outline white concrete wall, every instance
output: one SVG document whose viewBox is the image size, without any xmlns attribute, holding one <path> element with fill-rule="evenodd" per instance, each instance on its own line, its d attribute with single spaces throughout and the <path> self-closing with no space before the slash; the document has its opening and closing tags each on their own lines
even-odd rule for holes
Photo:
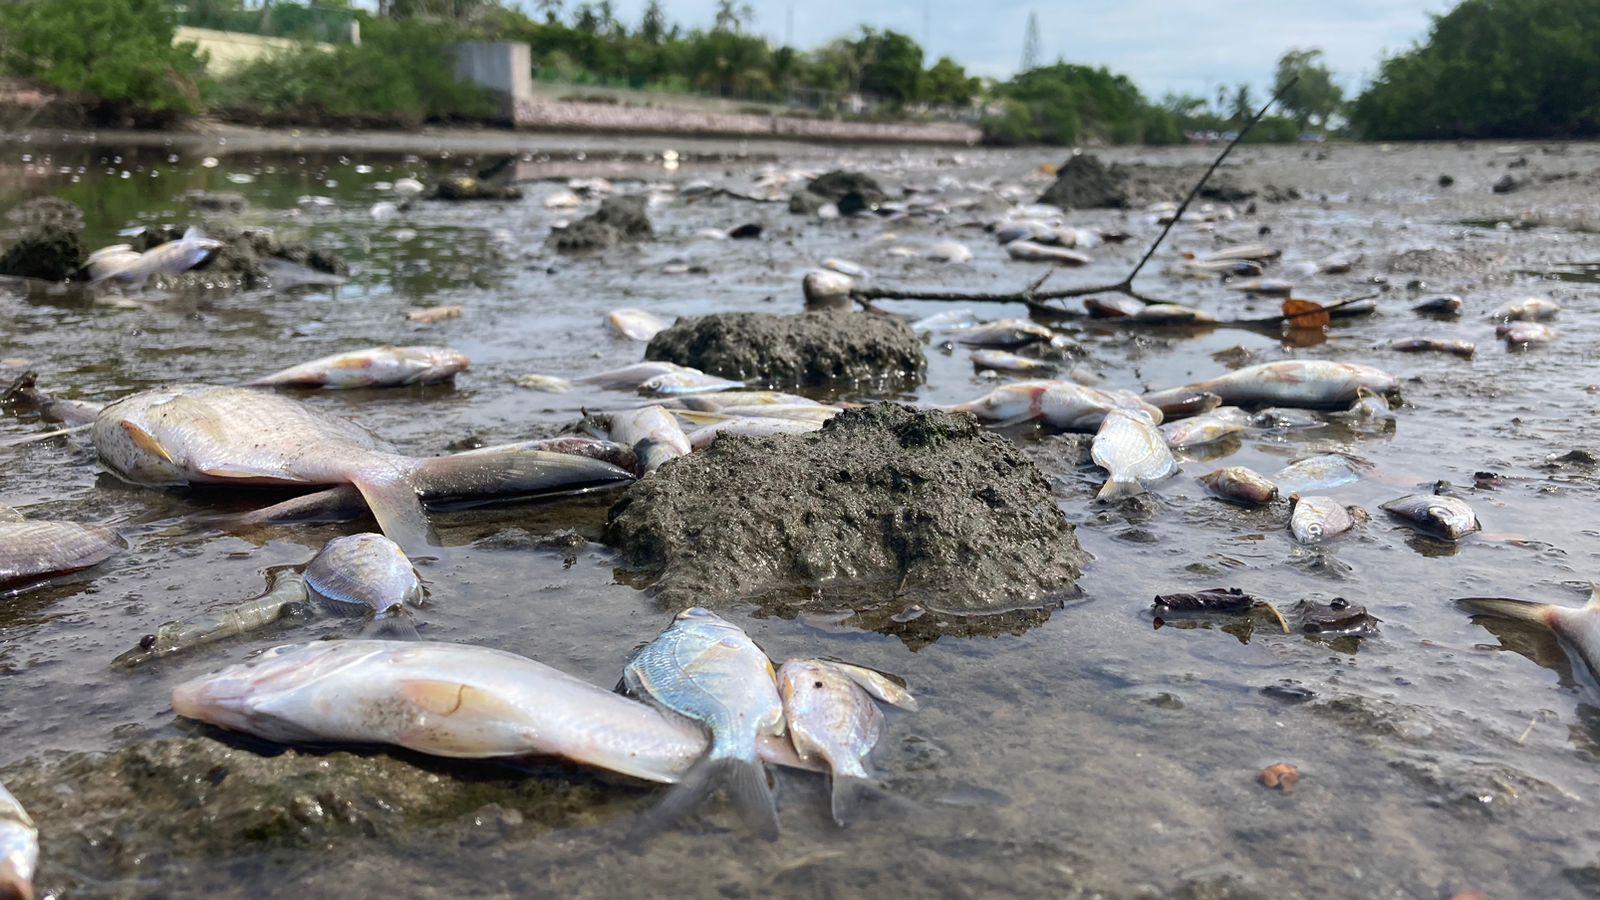
<svg viewBox="0 0 1600 900">
<path fill-rule="evenodd" d="M 291 39 L 184 26 L 176 28 L 175 42 L 194 42 L 209 55 L 208 70 L 213 74 L 225 74 L 263 57 L 290 51 L 300 46 L 300 42 Z M 320 43 L 314 46 L 331 51 L 332 44 Z"/>
<path fill-rule="evenodd" d="M 455 72 L 458 79 L 476 84 L 493 91 L 499 97 L 501 117 L 512 122 L 519 107 L 532 101 L 531 51 L 527 44 L 518 42 L 470 42 L 454 45 L 456 63 Z"/>
</svg>

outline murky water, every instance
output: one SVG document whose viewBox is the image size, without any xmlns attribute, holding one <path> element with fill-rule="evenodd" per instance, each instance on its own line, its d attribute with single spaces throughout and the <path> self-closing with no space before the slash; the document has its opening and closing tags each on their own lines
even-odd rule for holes
<svg viewBox="0 0 1600 900">
<path fill-rule="evenodd" d="M 1207 229 L 1180 227 L 1142 281 L 1145 290 L 1231 316 L 1265 316 L 1274 304 L 1164 273 L 1179 252 L 1259 238 L 1298 260 L 1359 251 L 1353 273 L 1310 279 L 1301 294 L 1327 300 L 1382 289 L 1379 315 L 1337 324 L 1324 344 L 1289 350 L 1273 335 L 1241 330 L 1153 331 L 1063 323 L 1111 386 L 1165 386 L 1226 371 L 1220 359 L 1298 356 L 1368 362 L 1401 375 L 1406 402 L 1393 428 L 1324 427 L 1259 434 L 1196 456 L 1144 506 L 1095 507 L 1099 470 L 1074 466 L 1062 441 L 1019 436 L 1057 484 L 1060 504 L 1094 557 L 1078 598 L 1040 624 L 927 642 L 849 630 L 830 619 L 780 619 L 730 612 L 775 658 L 829 654 L 904 675 L 924 709 L 891 718 L 876 759 L 895 796 L 846 831 L 829 823 L 821 780 L 781 773 L 783 839 L 768 846 L 717 812 L 634 853 L 617 849 L 619 828 L 653 793 L 570 767 L 538 767 L 508 777 L 574 785 L 587 799 L 553 813 L 510 790 L 491 800 L 499 829 L 485 838 L 483 811 L 303 844 L 262 842 L 109 861 L 62 822 L 46 822 L 42 886 L 81 895 L 254 895 L 296 889 L 318 896 L 413 895 L 979 895 L 1440 896 L 1475 888 L 1496 896 L 1585 896 L 1600 887 L 1600 709 L 1545 639 L 1511 627 L 1492 634 L 1449 605 L 1451 596 L 1500 595 L 1578 604 L 1600 572 L 1594 470 L 1548 457 L 1599 446 L 1596 147 L 1414 146 L 1244 149 L 1236 171 L 1247 184 L 1297 188 L 1304 196 Z M 0 154 L 0 206 L 53 192 L 84 207 L 92 246 L 134 223 L 190 221 L 184 190 L 237 190 L 251 201 L 241 220 L 336 249 L 352 261 L 349 284 L 108 306 L 79 294 L 0 288 L 0 356 L 27 359 L 45 385 L 96 401 L 170 381 L 238 382 L 323 353 L 382 343 L 447 343 L 474 360 L 455 387 L 313 394 L 305 402 L 351 417 L 421 455 L 473 437 L 492 443 L 539 435 L 626 397 L 602 392 L 530 393 L 512 383 L 525 372 L 576 374 L 636 360 L 642 348 L 608 333 L 604 310 L 637 305 L 667 316 L 731 310 L 796 311 L 800 276 L 823 257 L 842 256 L 872 268 L 875 282 L 989 290 L 1024 286 L 1041 270 L 1009 259 L 975 224 L 1005 208 L 995 190 L 1019 184 L 1034 196 L 1055 153 L 855 150 L 703 144 L 674 172 L 648 160 L 663 141 L 614 142 L 585 155 L 566 137 L 525 176 L 605 173 L 623 190 L 702 177 L 743 187 L 762 165 L 819 170 L 845 163 L 961 208 L 937 218 L 814 223 L 773 206 L 726 199 L 654 207 L 658 241 L 593 259 L 556 259 L 541 246 L 558 213 L 541 202 L 563 185 L 535 180 L 518 204 L 421 204 L 393 221 L 373 221 L 374 182 L 447 170 L 462 159 L 378 154 L 8 143 Z M 191 516 L 242 501 L 129 488 L 100 471 L 84 441 L 62 439 L 5 452 L 0 498 L 33 514 L 115 525 L 132 550 L 77 581 L 0 601 L 0 780 L 43 757 L 212 732 L 173 720 L 169 687 L 273 644 L 350 627 L 334 621 L 227 643 L 130 673 L 108 662 L 160 623 L 261 593 L 267 568 L 305 562 L 328 538 L 369 526 L 274 527 L 233 535 L 193 526 Z M 535 538 L 567 527 L 597 538 L 606 502 L 594 499 L 440 516 L 451 560 L 428 568 L 427 636 L 510 649 L 606 685 L 669 617 L 646 593 L 616 582 L 606 548 L 540 549 Z M 1376 513 L 1359 533 L 1314 553 L 1290 541 L 1283 508 L 1248 512 L 1210 500 L 1193 480 L 1223 460 L 1269 472 L 1296 458 L 1333 449 L 1371 461 L 1368 477 L 1329 493 Z M 1281 603 L 1348 597 L 1381 620 L 1377 637 L 1333 643 L 1267 629 L 1153 627 L 1152 595 L 1227 584 Z M 1444 480 L 1474 505 L 1488 533 L 1453 546 L 1418 537 L 1375 510 L 1381 501 Z M 1535 292 L 1563 303 L 1555 344 L 1508 353 L 1482 315 L 1503 300 Z M 1096 250 L 1093 266 L 1054 275 L 1052 285 L 1117 281 L 1157 229 L 1146 213 L 1091 212 L 1071 221 L 1129 229 L 1133 242 Z M 988 390 L 963 351 L 934 342 L 920 401 L 958 402 Z M 1382 350 L 1397 337 L 1475 339 L 1474 360 Z M 960 268 L 887 253 L 951 237 L 970 245 L 976 262 Z M 1455 323 L 1415 317 L 1410 302 L 1445 291 L 1467 297 L 1467 314 Z M 1528 176 L 1560 176 L 1508 196 L 1488 191 L 1506 163 L 1525 154 Z M 504 768 L 401 759 L 451 779 L 507 778 Z M 426 328 L 405 321 L 407 307 L 461 303 L 466 316 Z M 1303 773 L 1292 797 L 1260 787 L 1256 774 L 1282 761 Z M 714 241 L 696 232 L 754 221 L 768 229 L 759 241 Z M 1196 163 L 1209 151 L 1115 152 L 1123 160 Z M 884 307 L 924 315 L 950 306 L 900 301 Z M 40 426 L 7 419 L 0 436 L 27 434 Z M 695 274 L 662 274 L 670 261 L 705 267 Z M 1541 228 L 1495 227 L 1534 215 Z M 1022 308 L 978 308 L 995 319 Z"/>
</svg>

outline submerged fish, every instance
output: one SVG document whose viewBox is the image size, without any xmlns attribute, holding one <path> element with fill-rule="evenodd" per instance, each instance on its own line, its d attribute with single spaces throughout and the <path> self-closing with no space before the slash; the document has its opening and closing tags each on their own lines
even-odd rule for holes
<svg viewBox="0 0 1600 900">
<path fill-rule="evenodd" d="M 1161 430 L 1169 447 L 1177 449 L 1208 444 L 1244 430 L 1249 426 L 1250 416 L 1241 409 L 1229 406 L 1224 407 L 1193 417 L 1163 424 Z"/>
<path fill-rule="evenodd" d="M 1575 608 L 1508 598 L 1461 598 L 1454 601 L 1457 605 L 1474 614 L 1536 624 L 1550 630 L 1559 638 L 1564 650 L 1585 670 L 1591 688 L 1600 677 L 1600 584 L 1593 588 L 1589 601 L 1584 606 Z"/>
<path fill-rule="evenodd" d="M 669 323 L 660 317 L 645 310 L 633 308 L 624 308 L 611 311 L 607 314 L 606 319 L 611 328 L 622 336 L 635 341 L 649 341 L 657 334 L 669 327 Z"/>
<path fill-rule="evenodd" d="M 1107 411 L 1091 446 L 1091 457 L 1096 464 L 1108 472 L 1108 480 L 1096 496 L 1096 500 L 1112 500 L 1145 492 L 1147 483 L 1170 477 L 1179 469 L 1161 432 L 1146 414 L 1118 407 Z"/>
<path fill-rule="evenodd" d="M 1368 365 L 1315 360 L 1288 360 L 1249 366 L 1209 380 L 1147 394 L 1144 399 L 1158 407 L 1175 395 L 1201 390 L 1218 394 L 1226 404 L 1240 406 L 1271 405 L 1314 408 L 1346 408 L 1356 399 L 1361 388 L 1387 395 L 1398 392 L 1398 378 Z"/>
<path fill-rule="evenodd" d="M 1055 333 L 1046 326 L 1020 319 L 1007 319 L 981 324 L 964 330 L 954 339 L 959 343 L 971 346 L 992 347 L 1010 349 L 1035 343 L 1051 341 Z"/>
<path fill-rule="evenodd" d="M 361 533 L 337 538 L 329 542 L 307 567 L 304 574 L 307 586 L 341 614 L 370 615 L 379 620 L 390 619 L 406 615 L 406 605 L 420 602 L 424 593 L 420 578 L 402 549 L 383 535 L 369 533 Z M 407 622 L 392 630 L 398 636 L 415 636 L 415 627 Z"/>
<path fill-rule="evenodd" d="M 1489 314 L 1489 318 L 1502 321 L 1534 321 L 1554 318 L 1563 308 L 1555 301 L 1541 297 L 1529 297 L 1507 302 L 1498 307 Z"/>
<path fill-rule="evenodd" d="M 971 359 L 976 368 L 1021 373 L 1051 371 L 1057 368 L 1056 364 L 1043 360 L 1023 356 L 1005 351 L 992 349 L 981 349 L 972 352 Z"/>
<path fill-rule="evenodd" d="M 632 447 L 644 473 L 653 472 L 669 460 L 689 454 L 692 449 L 689 440 L 673 415 L 661 406 L 648 406 L 637 409 L 615 412 L 610 415 L 610 434 L 613 441 Z"/>
<path fill-rule="evenodd" d="M 1046 262 L 1071 266 L 1084 266 L 1093 260 L 1085 254 L 1064 247 L 1047 245 L 1024 239 L 1019 239 L 1006 244 L 1007 253 L 1014 260 L 1032 262 Z"/>
<path fill-rule="evenodd" d="M 1402 339 L 1390 343 L 1389 349 L 1401 352 L 1442 352 L 1470 359 L 1475 354 L 1475 344 L 1469 341 L 1437 339 Z"/>
<path fill-rule="evenodd" d="M 1218 497 L 1228 500 L 1255 506 L 1268 504 L 1279 497 L 1279 489 L 1274 483 L 1248 467 L 1231 466 L 1219 469 L 1200 477 L 1199 481 Z"/>
<path fill-rule="evenodd" d="M 433 384 L 449 380 L 469 366 L 469 360 L 465 355 L 451 349 L 426 346 L 393 347 L 385 346 L 332 355 L 291 367 L 247 383 L 252 386 L 290 386 L 340 389 Z"/>
<path fill-rule="evenodd" d="M 103 463 L 121 478 L 136 484 L 161 487 L 200 484 L 310 487 L 349 484 L 359 490 L 385 534 L 410 549 L 430 542 L 432 532 L 418 494 L 484 493 L 492 490 L 518 495 L 631 481 L 630 474 L 606 463 L 570 455 L 532 451 L 425 458 L 406 457 L 362 427 L 279 395 L 241 388 L 182 386 L 138 392 L 106 406 L 93 425 L 94 444 Z"/>
<path fill-rule="evenodd" d="M 1344 454 L 1332 453 L 1314 456 L 1292 463 L 1274 474 L 1272 479 L 1284 492 L 1295 493 L 1311 490 L 1325 490 L 1355 482 L 1360 478 L 1358 469 L 1367 466 Z"/>
<path fill-rule="evenodd" d="M 94 281 L 115 280 L 127 283 L 142 282 L 153 276 L 161 274 L 178 274 L 194 268 L 206 262 L 223 246 L 222 242 L 208 238 L 196 227 L 190 227 L 181 238 L 160 244 L 134 257 L 130 257 L 124 252 L 103 256 L 96 260 L 100 275 L 94 277 Z"/>
<path fill-rule="evenodd" d="M 784 734 L 785 719 L 770 660 L 740 628 L 699 607 L 680 612 L 671 626 L 637 652 L 624 669 L 624 683 L 630 691 L 703 726 L 711 733 L 711 747 L 704 758 L 662 802 L 643 825 L 648 829 L 665 826 L 688 812 L 717 782 L 726 781 L 733 801 L 747 821 L 770 838 L 776 837 L 778 825 L 774 798 L 758 754 L 760 736 Z"/>
<path fill-rule="evenodd" d="M 1523 347 L 1534 344 L 1547 343 L 1555 338 L 1556 332 L 1553 328 L 1538 322 L 1514 321 L 1497 326 L 1496 334 L 1511 347 Z"/>
<path fill-rule="evenodd" d="M 37 865 L 39 850 L 37 826 L 23 807 L 4 786 L 0 784 L 0 897 L 4 900 L 34 900 L 33 878 Z"/>
<path fill-rule="evenodd" d="M 1214 316 L 1193 308 L 1176 304 L 1165 303 L 1145 305 L 1128 318 L 1132 321 L 1144 324 L 1156 325 L 1213 324 L 1218 321 Z"/>
<path fill-rule="evenodd" d="M 131 667 L 162 657 L 258 630 L 292 617 L 309 613 L 308 594 L 304 578 L 289 569 L 272 575 L 267 593 L 238 604 L 163 624 L 154 632 L 143 636 L 137 646 L 116 657 L 111 665 Z"/>
<path fill-rule="evenodd" d="M 958 309 L 933 314 L 912 322 L 910 328 L 919 333 L 967 328 L 977 323 L 975 315 L 970 309 Z"/>
<path fill-rule="evenodd" d="M 877 682 L 862 677 L 871 671 L 821 660 L 789 660 L 777 671 L 777 682 L 792 743 L 801 758 L 823 761 L 832 775 L 832 813 L 836 823 L 845 824 L 861 788 L 873 778 L 867 759 L 882 733 L 883 716 L 874 699 L 898 698 L 899 704 L 916 709 L 911 695 L 876 672 Z M 897 693 L 887 695 L 872 689 L 873 685 L 892 685 Z"/>
<path fill-rule="evenodd" d="M 1305 496 L 1293 495 L 1290 499 L 1292 506 L 1290 530 L 1296 540 L 1303 544 L 1315 544 L 1325 542 L 1345 533 L 1368 520 L 1369 515 L 1358 506 L 1346 506 L 1331 498 L 1323 496 Z"/>
<path fill-rule="evenodd" d="M 123 539 L 108 528 L 65 521 L 28 520 L 9 507 L 0 507 L 5 512 L 0 518 L 0 586 L 12 586 L 97 565 L 121 552 L 127 545 Z"/>
<path fill-rule="evenodd" d="M 1411 494 L 1381 504 L 1380 509 L 1408 522 L 1423 532 L 1452 541 L 1459 540 L 1467 535 L 1481 530 L 1481 525 L 1472 509 L 1466 502 L 1454 497 L 1435 495 Z"/>
</svg>

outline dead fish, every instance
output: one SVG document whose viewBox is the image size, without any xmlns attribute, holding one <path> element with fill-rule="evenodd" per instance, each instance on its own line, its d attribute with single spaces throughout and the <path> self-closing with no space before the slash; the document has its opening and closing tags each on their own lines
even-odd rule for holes
<svg viewBox="0 0 1600 900">
<path fill-rule="evenodd" d="M 1209 412 L 1219 407 L 1223 401 L 1219 395 L 1206 391 L 1196 391 L 1191 393 L 1172 396 L 1159 407 L 1165 419 L 1177 419 Z"/>
<path fill-rule="evenodd" d="M 111 280 L 127 283 L 140 283 L 155 275 L 184 273 L 206 262 L 223 246 L 222 242 L 207 237 L 196 227 L 190 227 L 181 238 L 157 245 L 134 258 L 120 252 L 102 257 L 98 260 L 101 276 L 91 279 L 95 282 Z"/>
<path fill-rule="evenodd" d="M 1258 506 L 1270 503 L 1279 496 L 1279 489 L 1274 483 L 1248 467 L 1232 466 L 1219 469 L 1200 477 L 1199 481 L 1220 498 L 1245 504 Z"/>
<path fill-rule="evenodd" d="M 1410 494 L 1381 504 L 1380 509 L 1412 524 L 1420 531 L 1452 541 L 1457 541 L 1470 534 L 1481 530 L 1481 525 L 1471 507 L 1465 502 L 1455 497 L 1436 495 Z"/>
<path fill-rule="evenodd" d="M 37 867 L 39 850 L 37 826 L 23 807 L 4 786 L 0 784 L 0 898 L 7 900 L 34 900 L 33 878 Z"/>
<path fill-rule="evenodd" d="M 493 455 L 514 451 L 539 451 L 580 456 L 609 463 L 627 471 L 636 471 L 637 459 L 632 447 L 617 442 L 580 435 L 560 435 L 554 437 L 488 446 L 460 452 L 456 456 Z"/>
<path fill-rule="evenodd" d="M 1183 262 L 1183 269 L 1198 275 L 1221 275 L 1237 277 L 1258 277 L 1264 273 L 1265 267 L 1262 263 L 1252 260 L 1206 260 L 1194 259 Z"/>
<path fill-rule="evenodd" d="M 432 324 L 451 319 L 461 317 L 464 313 L 464 307 L 460 305 L 440 305 L 431 307 L 408 310 L 406 314 L 407 320 L 421 324 Z"/>
<path fill-rule="evenodd" d="M 1316 265 L 1319 272 L 1327 274 L 1344 274 L 1350 272 L 1353 268 L 1362 258 L 1362 254 L 1354 252 L 1336 252 L 1317 261 Z"/>
<path fill-rule="evenodd" d="M 1259 262 L 1268 262 L 1278 258 L 1283 254 L 1280 249 L 1260 244 L 1245 244 L 1232 246 L 1215 251 L 1202 258 L 1209 262 L 1228 260 L 1251 260 Z"/>
<path fill-rule="evenodd" d="M 1332 453 L 1318 455 L 1292 463 L 1275 473 L 1273 480 L 1284 492 L 1295 493 L 1311 490 L 1327 490 L 1357 481 L 1360 477 L 1358 467 L 1366 467 L 1345 454 Z"/>
<path fill-rule="evenodd" d="M 1344 409 L 1353 402 L 1362 388 L 1386 395 L 1397 394 L 1399 382 L 1393 375 L 1368 365 L 1317 360 L 1288 360 L 1249 366 L 1216 378 L 1145 395 L 1145 400 L 1159 407 L 1173 396 L 1202 391 L 1219 394 L 1226 405 L 1243 406 L 1275 405 L 1296 407 Z"/>
<path fill-rule="evenodd" d="M 1254 293 L 1269 296 L 1287 296 L 1292 293 L 1295 286 L 1293 282 L 1282 279 L 1268 278 L 1246 278 L 1229 281 L 1227 285 L 1232 290 Z"/>
<path fill-rule="evenodd" d="M 301 364 L 249 382 L 250 386 L 286 386 L 342 389 L 434 384 L 450 380 L 470 366 L 466 355 L 447 348 L 424 346 L 393 347 L 387 346 L 336 354 Z"/>
<path fill-rule="evenodd" d="M 1282 431 L 1319 428 L 1327 425 L 1327 420 L 1319 413 L 1309 410 L 1294 408 L 1269 407 L 1254 414 L 1251 419 L 1251 427 L 1274 431 Z"/>
<path fill-rule="evenodd" d="M 664 361 L 646 361 L 573 379 L 575 383 L 587 384 L 609 389 L 635 390 L 651 379 L 665 374 L 680 373 L 705 374 L 696 369 Z"/>
<path fill-rule="evenodd" d="M 1142 410 L 1155 421 L 1160 421 L 1160 409 L 1142 403 L 1138 397 L 1127 392 L 1109 392 L 1067 381 L 1033 380 L 1005 385 L 973 401 L 948 407 L 952 410 L 971 413 L 985 423 L 1001 427 L 1035 421 L 1066 430 L 1093 431 L 1099 428 L 1109 410 L 1116 408 Z"/>
<path fill-rule="evenodd" d="M 156 487 L 208 484 L 309 487 L 349 484 L 359 490 L 386 535 L 409 549 L 428 545 L 432 533 L 418 495 L 499 489 L 511 495 L 624 483 L 632 476 L 606 463 L 563 454 L 528 452 L 418 459 L 402 455 L 365 429 L 349 421 L 317 411 L 281 395 L 241 388 L 192 385 L 138 392 L 106 406 L 92 425 L 94 444 L 102 461 L 112 472 L 130 483 Z"/>
<path fill-rule="evenodd" d="M 402 549 L 383 535 L 361 532 L 329 541 L 305 569 L 304 576 L 307 586 L 333 609 L 345 615 L 369 615 L 378 620 L 401 625 L 383 630 L 384 637 L 416 637 L 416 628 L 406 620 L 407 606 L 421 602 L 424 592 L 420 577 Z"/>
<path fill-rule="evenodd" d="M 1475 344 L 1469 341 L 1436 339 L 1401 339 L 1390 343 L 1389 349 L 1401 352 L 1438 352 L 1451 354 L 1464 358 L 1471 358 L 1475 352 Z"/>
<path fill-rule="evenodd" d="M 1564 650 L 1585 670 L 1591 687 L 1600 676 L 1600 585 L 1596 585 L 1584 606 L 1575 608 L 1508 598 L 1460 598 L 1453 601 L 1460 607 L 1473 614 L 1536 624 L 1551 631 L 1559 638 Z"/>
<path fill-rule="evenodd" d="M 965 345 L 1010 349 L 1040 342 L 1049 342 L 1054 336 L 1054 331 L 1042 325 L 1021 319 L 1005 319 L 986 323 L 963 330 L 954 340 Z"/>
<path fill-rule="evenodd" d="M 612 440 L 633 448 L 644 473 L 653 472 L 669 460 L 690 454 L 692 448 L 688 438 L 672 414 L 660 406 L 649 406 L 637 409 L 615 412 L 610 415 L 610 432 Z"/>
<path fill-rule="evenodd" d="M 99 282 L 127 269 L 139 261 L 141 254 L 126 243 L 107 246 L 91 253 L 85 262 L 84 269 L 91 282 Z"/>
<path fill-rule="evenodd" d="M 1145 305 L 1130 317 L 1133 321 L 1145 324 L 1158 325 L 1206 324 L 1213 324 L 1218 321 L 1214 316 L 1193 308 L 1176 304 L 1151 304 Z"/>
<path fill-rule="evenodd" d="M 1353 529 L 1359 524 L 1368 520 L 1369 515 L 1358 506 L 1346 506 L 1331 498 L 1323 496 L 1302 496 L 1295 494 L 1290 497 L 1291 509 L 1290 531 L 1298 542 L 1309 545 L 1329 541 Z"/>
<path fill-rule="evenodd" d="M 1163 424 L 1161 430 L 1168 446 L 1173 449 L 1179 449 L 1212 443 L 1244 430 L 1249 426 L 1249 415 L 1237 407 L 1219 407 L 1213 411 L 1189 418 Z"/>
<path fill-rule="evenodd" d="M 1042 222 L 1033 220 L 1017 220 L 998 223 L 992 229 L 999 244 L 1007 244 L 1021 240 L 1040 242 L 1055 240 L 1055 234 L 1051 227 Z"/>
<path fill-rule="evenodd" d="M 640 341 L 649 341 L 657 334 L 669 327 L 669 323 L 654 314 L 644 310 L 633 308 L 624 308 L 610 311 L 606 317 L 608 324 L 620 335 L 631 340 Z"/>
<path fill-rule="evenodd" d="M 807 405 L 824 406 L 819 402 L 803 396 L 779 391 L 763 390 L 738 390 L 687 395 L 680 397 L 664 399 L 658 404 L 670 408 L 714 412 L 729 408 L 743 408 L 761 406 L 802 406 Z"/>
<path fill-rule="evenodd" d="M 639 384 L 637 390 L 640 394 L 648 396 L 673 396 L 697 393 L 720 392 L 742 388 L 746 385 L 742 382 L 691 370 L 664 373 L 647 379 Z"/>
<path fill-rule="evenodd" d="M 745 819 L 770 839 L 777 837 L 776 803 L 758 754 L 761 735 L 780 736 L 785 732 L 785 719 L 771 664 L 765 653 L 737 626 L 698 606 L 679 613 L 669 628 L 639 650 L 624 669 L 624 683 L 630 692 L 702 726 L 711 733 L 711 750 L 640 826 L 644 831 L 654 831 L 684 815 L 720 782 L 726 781 L 732 799 Z"/>
<path fill-rule="evenodd" d="M 1525 347 L 1530 345 L 1548 343 L 1557 336 L 1556 330 L 1539 322 L 1514 321 L 1497 326 L 1496 331 L 1497 336 L 1504 340 L 1509 347 Z"/>
<path fill-rule="evenodd" d="M 855 287 L 854 279 L 835 271 L 817 270 L 806 274 L 802 280 L 802 289 L 807 307 L 848 307 L 854 304 L 850 296 Z"/>
<path fill-rule="evenodd" d="M 874 778 L 867 758 L 881 735 L 883 718 L 872 693 L 857 680 L 858 667 L 846 667 L 822 660 L 789 660 L 777 671 L 777 681 L 787 726 L 796 751 L 804 759 L 814 759 L 826 765 L 832 777 L 831 808 L 836 823 L 845 824 L 864 787 Z"/>
<path fill-rule="evenodd" d="M 1108 501 L 1145 492 L 1147 483 L 1170 477 L 1177 472 L 1178 467 L 1161 433 L 1146 414 L 1118 407 L 1107 411 L 1091 446 L 1091 457 L 1096 464 L 1108 472 L 1108 480 L 1096 496 L 1097 500 Z"/>
<path fill-rule="evenodd" d="M 911 327 L 914 331 L 921 333 L 968 328 L 976 323 L 976 317 L 972 310 L 966 309 L 961 309 L 936 313 L 912 322 Z"/>
<path fill-rule="evenodd" d="M 282 570 L 272 576 L 266 593 L 238 604 L 163 624 L 154 633 L 143 635 L 138 645 L 113 659 L 112 666 L 131 667 L 156 659 L 258 630 L 309 612 L 308 593 L 304 577 L 290 570 Z"/>
<path fill-rule="evenodd" d="M 812 403 L 791 405 L 769 404 L 756 404 L 748 406 L 725 406 L 713 412 L 684 409 L 672 409 L 673 414 L 681 420 L 699 426 L 714 424 L 740 418 L 785 419 L 820 426 L 836 416 L 843 408 Z"/>
<path fill-rule="evenodd" d="M 1019 373 L 1042 372 L 1052 371 L 1057 368 L 1056 364 L 1046 361 L 1000 350 L 990 349 L 981 349 L 973 352 L 971 358 L 975 368 Z"/>
<path fill-rule="evenodd" d="M 1014 260 L 1032 262 L 1046 262 L 1070 266 L 1083 266 L 1093 261 L 1085 254 L 1061 247 L 1044 245 L 1030 240 L 1015 240 L 1006 245 L 1008 255 Z"/>
<path fill-rule="evenodd" d="M 969 263 L 973 258 L 972 251 L 964 245 L 956 242 L 948 241 L 935 244 L 927 250 L 925 257 L 933 261 L 960 264 Z"/>
<path fill-rule="evenodd" d="M 335 640 L 276 647 L 250 661 L 180 684 L 172 692 L 172 708 L 181 716 L 281 743 L 329 743 L 388 744 L 435 756 L 458 758 L 552 756 L 658 783 L 677 783 L 706 752 L 710 743 L 699 726 L 685 718 L 591 684 L 525 657 L 484 647 L 429 641 Z M 789 759 L 794 754 L 764 740 L 758 746 L 762 758 Z"/>
<path fill-rule="evenodd" d="M 14 586 L 52 576 L 89 568 L 119 554 L 128 544 L 109 528 L 66 521 L 32 520 L 24 518 L 9 507 L 2 507 L 9 513 L 0 523 L 0 585 Z"/>
<path fill-rule="evenodd" d="M 822 261 L 821 266 L 825 269 L 856 279 L 865 278 L 870 274 L 866 268 L 854 262 L 837 258 L 829 258 Z"/>
<path fill-rule="evenodd" d="M 1347 411 L 1330 414 L 1330 419 L 1334 417 L 1349 421 L 1386 421 L 1395 418 L 1390 402 L 1383 396 L 1362 388 L 1358 393 L 1358 398 Z"/>
<path fill-rule="evenodd" d="M 527 374 L 517 378 L 515 382 L 518 387 L 544 392 L 555 393 L 563 393 L 571 390 L 573 386 L 573 381 L 555 376 L 536 374 Z"/>
<path fill-rule="evenodd" d="M 1145 303 L 1131 297 L 1115 296 L 1085 298 L 1083 302 L 1086 310 L 1091 318 L 1123 318 L 1137 316 L 1145 309 Z"/>
<path fill-rule="evenodd" d="M 1535 321 L 1553 318 L 1561 311 L 1562 307 L 1554 301 L 1544 297 L 1528 297 L 1504 303 L 1489 314 L 1489 318 L 1501 321 Z"/>
<path fill-rule="evenodd" d="M 811 433 L 821 429 L 823 423 L 791 418 L 756 416 L 743 416 L 701 426 L 687 433 L 687 439 L 692 450 L 701 450 L 708 446 L 718 435 L 727 434 L 755 437 Z"/>
<path fill-rule="evenodd" d="M 1419 313 L 1443 316 L 1459 316 L 1463 307 L 1463 301 L 1461 297 L 1453 295 L 1445 295 L 1426 299 L 1414 305 L 1411 310 Z"/>
</svg>

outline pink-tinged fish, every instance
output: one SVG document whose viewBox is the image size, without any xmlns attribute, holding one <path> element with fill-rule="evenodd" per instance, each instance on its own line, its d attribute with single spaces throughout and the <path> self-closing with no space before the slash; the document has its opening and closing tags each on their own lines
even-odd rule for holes
<svg viewBox="0 0 1600 900">
<path fill-rule="evenodd" d="M 1287 360 L 1249 366 L 1216 378 L 1179 387 L 1145 394 L 1144 401 L 1162 407 L 1174 397 L 1197 391 L 1205 391 L 1219 395 L 1224 404 L 1238 406 L 1277 406 L 1340 409 L 1348 408 L 1358 397 L 1362 388 L 1385 396 L 1398 392 L 1398 379 L 1386 372 L 1367 365 L 1317 360 Z"/>
<path fill-rule="evenodd" d="M 777 681 L 791 740 L 801 758 L 825 764 L 832 777 L 832 811 L 835 821 L 844 825 L 863 788 L 874 778 L 867 758 L 880 737 L 884 717 L 877 705 L 877 699 L 915 711 L 917 703 L 906 689 L 880 673 L 855 666 L 823 660 L 789 660 L 778 670 Z"/>
<path fill-rule="evenodd" d="M 298 365 L 249 382 L 253 386 L 285 386 L 342 389 L 434 384 L 450 380 L 469 367 L 469 359 L 459 352 L 445 348 L 424 346 L 391 347 L 387 346 L 332 355 Z"/>
<path fill-rule="evenodd" d="M 1461 598 L 1453 601 L 1472 614 L 1531 623 L 1552 631 L 1559 639 L 1565 652 L 1584 668 L 1590 688 L 1597 688 L 1596 679 L 1600 679 L 1600 584 L 1592 588 L 1591 597 L 1584 606 L 1576 608 L 1509 598 Z"/>
</svg>

